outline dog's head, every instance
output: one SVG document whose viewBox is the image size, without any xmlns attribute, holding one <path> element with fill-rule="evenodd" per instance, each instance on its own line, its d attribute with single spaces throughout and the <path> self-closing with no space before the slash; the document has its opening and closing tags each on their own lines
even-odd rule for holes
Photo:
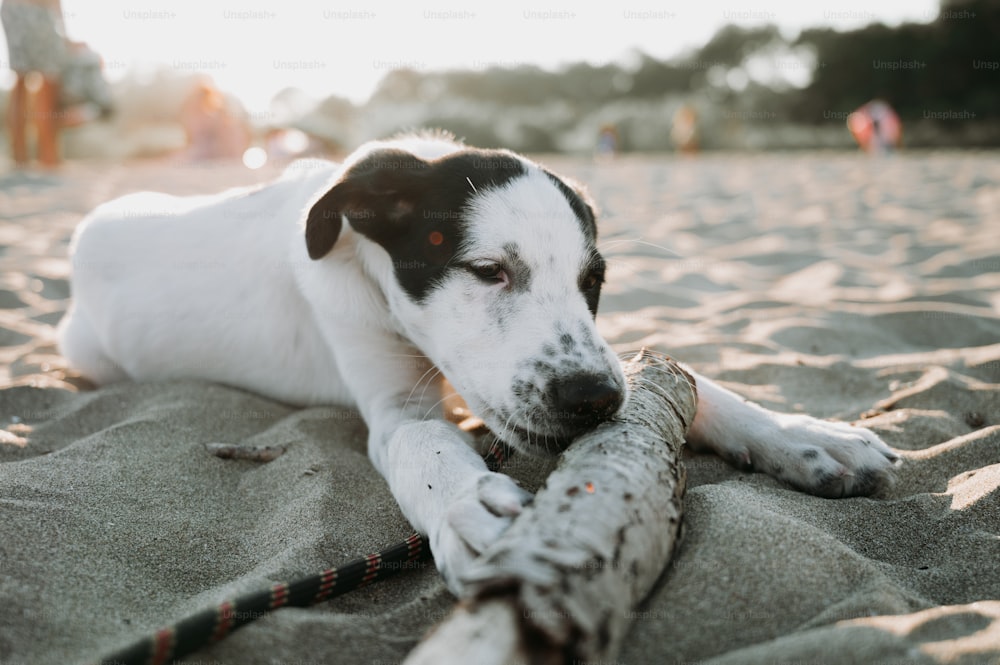
<svg viewBox="0 0 1000 665">
<path fill-rule="evenodd" d="M 310 258 L 321 261 L 334 247 L 345 219 L 354 231 L 381 248 L 377 253 L 392 267 L 385 294 L 391 310 L 409 338 L 440 369 L 479 417 L 502 439 L 527 452 L 553 452 L 562 449 L 573 437 L 614 415 L 625 399 L 625 380 L 617 358 L 597 332 L 594 321 L 606 268 L 597 248 L 594 210 L 583 193 L 569 182 L 511 152 L 461 148 L 429 160 L 403 149 L 383 147 L 350 162 L 330 189 L 310 208 L 304 233 Z"/>
</svg>

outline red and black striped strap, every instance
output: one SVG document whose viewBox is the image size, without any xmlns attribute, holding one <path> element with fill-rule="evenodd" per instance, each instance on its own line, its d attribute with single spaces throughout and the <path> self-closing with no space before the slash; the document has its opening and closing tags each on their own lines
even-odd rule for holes
<svg viewBox="0 0 1000 665">
<path fill-rule="evenodd" d="M 269 589 L 244 595 L 192 615 L 173 625 L 165 627 L 119 651 L 102 658 L 101 663 L 107 665 L 162 665 L 184 656 L 206 645 L 222 639 L 231 632 L 263 616 L 269 612 L 285 606 L 306 607 L 335 597 L 416 566 L 418 562 L 429 558 L 430 550 L 423 535 L 414 533 L 404 541 L 381 551 L 288 584 L 275 582 Z M 485 457 L 488 467 L 495 472 L 507 457 L 507 450 L 501 445 L 495 443 Z"/>
<path fill-rule="evenodd" d="M 232 631 L 261 617 L 271 611 L 285 606 L 304 607 L 329 599 L 416 566 L 419 561 L 428 558 L 429 550 L 422 535 L 413 534 L 403 542 L 377 553 L 290 583 L 276 583 L 266 590 L 250 593 L 190 616 L 102 659 L 102 663 L 128 665 L 161 665 L 182 657 L 208 644 L 222 639 Z"/>
</svg>

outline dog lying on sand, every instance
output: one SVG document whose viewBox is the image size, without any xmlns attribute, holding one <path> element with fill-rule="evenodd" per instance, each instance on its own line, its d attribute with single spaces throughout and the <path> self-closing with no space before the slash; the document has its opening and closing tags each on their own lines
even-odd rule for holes
<svg viewBox="0 0 1000 665">
<path fill-rule="evenodd" d="M 614 416 L 628 398 L 620 362 L 594 326 L 606 266 L 598 250 L 595 211 L 580 187 L 511 151 L 473 149 L 442 135 L 418 135 L 365 144 L 342 163 L 296 163 L 269 185 L 196 198 L 137 193 L 100 206 L 82 222 L 72 242 L 72 305 L 59 330 L 61 350 L 71 363 L 97 384 L 192 377 L 224 383 L 297 405 L 338 404 L 359 408 L 369 428 L 368 454 L 414 528 L 428 535 L 437 565 L 452 591 L 460 591 L 462 570 L 506 529 L 531 496 L 505 475 L 488 471 L 471 438 L 444 418 L 441 389 L 445 378 L 496 435 L 517 450 L 540 454 L 560 452 L 575 436 Z M 764 410 L 694 373 L 699 407 L 686 441 L 696 449 L 711 450 L 741 468 L 764 471 L 801 490 L 827 497 L 871 494 L 889 483 L 898 457 L 868 429 Z"/>
</svg>

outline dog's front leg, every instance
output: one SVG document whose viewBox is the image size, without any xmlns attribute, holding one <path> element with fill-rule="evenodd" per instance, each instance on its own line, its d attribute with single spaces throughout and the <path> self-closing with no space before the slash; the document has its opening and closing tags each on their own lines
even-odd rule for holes
<svg viewBox="0 0 1000 665">
<path fill-rule="evenodd" d="M 891 485 L 893 469 L 900 458 L 870 430 L 845 423 L 825 421 L 799 414 L 782 414 L 770 411 L 748 401 L 688 369 L 697 383 L 698 406 L 695 419 L 687 436 L 687 442 L 693 449 L 713 451 L 738 468 L 765 472 L 800 490 L 829 498 L 872 494 Z"/>
<path fill-rule="evenodd" d="M 451 591 L 457 595 L 461 593 L 460 576 L 476 556 L 499 537 L 531 498 L 531 494 L 520 488 L 508 476 L 488 471 L 483 460 L 470 446 L 463 433 L 450 423 L 439 420 L 405 422 L 395 428 L 387 438 L 373 437 L 369 444 L 373 459 L 380 468 L 404 514 L 416 530 L 428 536 L 436 564 Z"/>
<path fill-rule="evenodd" d="M 441 383 L 438 372 L 416 349 L 392 346 L 392 338 L 379 339 L 378 334 L 368 330 L 364 339 L 353 339 L 342 347 L 360 349 L 367 343 L 372 352 L 346 354 L 338 360 L 345 376 L 353 377 L 352 391 L 369 428 L 368 450 L 371 461 L 386 480 L 404 515 L 416 530 L 428 536 L 436 564 L 451 591 L 458 595 L 461 591 L 460 576 L 477 555 L 500 536 L 532 496 L 506 475 L 490 472 L 483 459 L 472 447 L 472 438 L 445 419 L 441 406 Z M 372 342 L 382 342 L 380 351 L 371 348 Z"/>
</svg>

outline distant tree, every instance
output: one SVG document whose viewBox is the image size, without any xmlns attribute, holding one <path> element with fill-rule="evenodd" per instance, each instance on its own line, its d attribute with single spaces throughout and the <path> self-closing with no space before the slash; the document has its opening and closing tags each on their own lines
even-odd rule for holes
<svg viewBox="0 0 1000 665">
<path fill-rule="evenodd" d="M 410 101 L 415 101 L 421 98 L 421 87 L 424 79 L 421 73 L 412 69 L 402 68 L 389 71 L 380 81 L 370 99 L 368 103 L 386 103 Z"/>
<path fill-rule="evenodd" d="M 696 68 L 685 62 L 681 63 L 659 61 L 643 53 L 640 57 L 640 63 L 638 68 L 632 76 L 632 84 L 630 96 L 644 99 L 660 97 L 669 94 L 687 93 L 693 89 L 693 82 L 698 72 Z"/>
<path fill-rule="evenodd" d="M 774 42 L 784 42 L 779 30 L 776 26 L 769 24 L 759 27 L 742 27 L 734 25 L 727 25 L 717 31 L 707 44 L 697 51 L 696 60 L 702 63 L 713 63 L 728 67 L 737 67 L 750 55 L 761 48 Z"/>
<path fill-rule="evenodd" d="M 825 112 L 850 110 L 875 97 L 884 98 L 895 107 L 903 119 L 922 118 L 927 111 L 970 111 L 982 120 L 1000 118 L 1000 73 L 991 65 L 976 67 L 976 63 L 996 63 L 1000 58 L 996 43 L 1000 32 L 1000 6 L 990 0 L 968 0 L 948 3 L 937 20 L 929 24 L 905 24 L 895 28 L 876 24 L 848 32 L 837 32 L 827 29 L 805 30 L 795 43 L 811 46 L 817 55 L 817 67 L 811 84 L 795 95 L 796 99 L 790 104 L 793 119 L 806 122 L 821 122 Z"/>
<path fill-rule="evenodd" d="M 354 110 L 332 100 L 328 112 L 345 122 L 352 112 L 361 114 L 378 106 L 408 103 L 422 112 L 424 124 L 445 127 L 479 145 L 553 151 L 566 136 L 595 121 L 611 103 L 624 149 L 648 147 L 667 133 L 646 131 L 659 119 L 657 105 L 696 98 L 707 110 L 730 111 L 727 126 L 737 132 L 756 111 L 777 122 L 821 124 L 840 118 L 872 98 L 883 98 L 896 108 L 904 122 L 930 122 L 941 112 L 969 113 L 975 123 L 939 122 L 942 137 L 949 132 L 956 137 L 974 124 L 987 127 L 988 140 L 1000 142 L 1000 84 L 998 40 L 1000 35 L 1000 0 L 943 0 L 941 12 L 934 22 L 890 27 L 877 23 L 843 33 L 827 28 L 806 29 L 790 44 L 774 25 L 749 27 L 729 25 L 719 29 L 703 47 L 665 62 L 639 51 L 631 62 L 595 65 L 582 61 L 554 71 L 531 65 L 444 72 L 422 72 L 404 69 L 388 72 L 367 104 Z M 812 50 L 817 66 L 804 89 L 752 80 L 745 85 L 730 86 L 732 70 L 745 69 L 753 56 L 780 58 L 797 50 Z M 960 139 L 972 144 L 982 144 L 981 133 Z M 503 132 L 497 129 L 497 118 L 503 118 Z M 701 115 L 709 123 L 712 112 Z"/>
</svg>

